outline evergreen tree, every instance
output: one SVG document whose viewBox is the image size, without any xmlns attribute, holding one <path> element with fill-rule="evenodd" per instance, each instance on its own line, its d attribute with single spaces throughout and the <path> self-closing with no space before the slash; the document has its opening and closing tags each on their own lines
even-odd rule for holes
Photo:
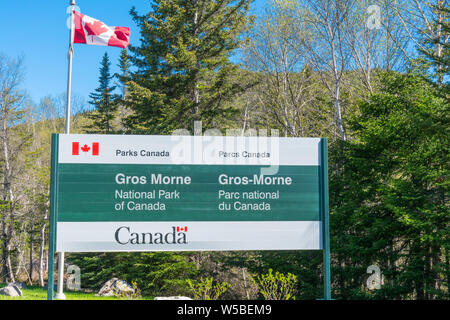
<svg viewBox="0 0 450 320">
<path fill-rule="evenodd" d="M 99 87 L 95 91 L 89 95 L 90 99 L 89 103 L 95 106 L 96 110 L 89 115 L 89 117 L 93 123 L 86 128 L 89 133 L 97 133 L 108 134 L 114 132 L 113 121 L 115 119 L 118 106 L 117 102 L 118 96 L 113 93 L 117 86 L 111 86 L 111 81 L 114 77 L 110 72 L 110 68 L 111 64 L 107 53 L 104 54 L 101 64 L 99 80 Z"/>
<path fill-rule="evenodd" d="M 128 84 L 127 84 L 130 79 L 130 69 L 132 65 L 130 58 L 126 49 L 123 49 L 120 56 L 118 65 L 120 72 L 115 74 L 115 76 L 119 81 L 120 88 L 121 90 L 121 94 L 120 99 L 117 100 L 118 104 L 119 113 L 120 131 L 125 133 L 126 127 L 125 120 L 127 113 L 125 102 L 126 97 L 128 89 Z"/>
<path fill-rule="evenodd" d="M 83 287 L 98 290 L 102 287 L 104 283 L 113 277 L 117 277 L 131 283 L 132 281 L 136 282 L 138 287 L 144 295 L 152 296 L 165 295 L 186 295 L 189 293 L 188 288 L 187 279 L 197 279 L 198 271 L 194 263 L 188 260 L 188 255 L 184 253 L 162 252 L 156 252 L 136 253 L 131 252 L 127 253 L 106 253 L 98 254 L 94 253 L 86 254 L 71 254 L 67 260 L 81 268 L 81 280 Z"/>
<path fill-rule="evenodd" d="M 190 128 L 193 122 L 199 120 L 203 121 L 203 127 L 219 127 L 223 120 L 228 118 L 234 114 L 235 108 L 225 106 L 235 95 L 246 90 L 234 76 L 239 68 L 228 60 L 240 43 L 239 36 L 245 29 L 251 18 L 247 14 L 251 0 L 155 0 L 152 5 L 152 9 L 148 14 L 140 16 L 133 7 L 130 14 L 141 29 L 141 47 L 131 47 L 133 64 L 139 69 L 132 75 L 126 104 L 135 112 L 128 119 L 128 125 L 132 130 L 153 133 L 169 133 L 178 128 Z"/>
<path fill-rule="evenodd" d="M 361 113 L 352 120 L 350 124 L 356 139 L 349 143 L 344 143 L 344 148 L 336 148 L 330 151 L 331 161 L 342 163 L 339 172 L 332 172 L 330 187 L 332 246 L 334 270 L 335 296 L 342 298 L 422 299 L 448 298 L 449 264 L 449 246 L 448 227 L 450 223 L 448 196 L 449 192 L 449 136 L 449 101 L 442 97 L 432 85 L 422 77 L 411 74 L 403 75 L 392 73 L 383 73 L 379 93 L 373 94 L 368 101 L 360 105 Z M 382 289 L 372 293 L 363 290 L 367 279 L 367 267 L 373 264 L 380 266 L 385 279 Z"/>
<path fill-rule="evenodd" d="M 126 49 L 123 49 L 119 58 L 119 62 L 118 65 L 120 72 L 115 74 L 115 75 L 118 79 L 120 83 L 121 88 L 121 98 L 124 99 L 127 91 L 127 83 L 130 79 L 130 69 L 132 65 L 131 62 L 130 58 Z"/>
</svg>

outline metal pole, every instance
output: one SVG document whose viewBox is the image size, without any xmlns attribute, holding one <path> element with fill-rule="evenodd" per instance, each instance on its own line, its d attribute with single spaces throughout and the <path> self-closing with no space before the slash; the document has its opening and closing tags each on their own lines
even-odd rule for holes
<svg viewBox="0 0 450 320">
<path fill-rule="evenodd" d="M 68 57 L 68 71 L 67 94 L 66 121 L 65 126 L 65 134 L 70 134 L 71 110 L 71 97 L 72 75 L 72 65 L 74 50 L 73 52 L 74 32 L 74 16 L 73 12 L 76 4 L 75 0 L 71 0 L 70 3 L 71 9 L 70 32 L 69 46 Z M 66 297 L 63 292 L 64 280 L 64 252 L 58 252 L 58 283 L 57 292 L 54 299 L 64 300 Z"/>
<path fill-rule="evenodd" d="M 56 203 L 57 177 L 56 179 L 58 161 L 57 158 L 58 154 L 59 136 L 56 134 L 52 134 L 52 140 L 51 163 L 51 181 L 50 204 L 50 219 L 49 234 L 48 265 L 47 298 L 49 300 L 53 300 L 54 296 L 54 259 L 55 255 L 56 221 L 56 209 L 57 211 Z"/>
<path fill-rule="evenodd" d="M 328 174 L 328 139 L 322 139 L 320 144 L 321 154 L 321 192 L 322 222 L 323 260 L 324 284 L 324 300 L 331 300 L 331 281 L 330 258 L 330 242 L 329 219 L 329 197 Z"/>
<path fill-rule="evenodd" d="M 55 299 L 61 300 L 65 300 L 66 298 L 65 294 L 63 293 L 64 277 L 64 252 L 59 252 L 58 257 L 58 281 L 57 292 L 55 296 Z"/>
<path fill-rule="evenodd" d="M 75 32 L 74 27 L 74 16 L 73 12 L 76 4 L 75 0 L 71 0 L 70 4 L 71 8 L 71 21 L 69 46 L 68 59 L 69 60 L 68 67 L 68 72 L 67 95 L 67 102 L 66 115 L 65 134 L 70 134 L 71 109 L 71 93 L 72 71 L 72 63 L 74 51 L 73 52 L 74 32 Z"/>
</svg>

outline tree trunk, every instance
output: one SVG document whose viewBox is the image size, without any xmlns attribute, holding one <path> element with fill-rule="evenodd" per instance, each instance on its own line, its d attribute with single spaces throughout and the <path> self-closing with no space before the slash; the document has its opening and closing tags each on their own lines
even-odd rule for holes
<svg viewBox="0 0 450 320">
<path fill-rule="evenodd" d="M 443 16 L 442 12 L 443 6 L 444 5 L 442 0 L 437 0 L 436 6 L 437 8 L 437 28 L 435 36 L 435 42 L 436 40 L 435 49 L 435 54 L 437 58 L 442 58 L 442 44 L 441 46 L 442 30 Z M 439 85 L 442 85 L 444 80 L 444 76 L 442 73 L 442 63 L 439 63 L 436 68 L 437 76 L 437 81 Z"/>
<path fill-rule="evenodd" d="M 32 216 L 31 223 L 30 242 L 29 255 L 29 273 L 30 285 L 32 285 L 33 279 L 33 258 L 34 234 L 34 228 L 33 213 L 30 215 Z"/>
<path fill-rule="evenodd" d="M 15 278 L 14 273 L 12 267 L 11 256 L 10 251 L 10 247 L 9 245 L 9 249 L 7 253 L 6 259 L 6 263 L 8 270 L 8 277 L 10 282 L 15 282 Z"/>
<path fill-rule="evenodd" d="M 6 245 L 7 247 L 7 234 L 8 232 L 7 227 L 6 220 L 4 217 L 2 225 L 2 243 L 3 247 L 2 252 L 2 266 L 1 270 L 2 280 L 3 282 L 7 282 L 8 276 L 8 274 L 7 257 L 8 259 Z"/>
<path fill-rule="evenodd" d="M 244 284 L 244 289 L 246 293 L 247 300 L 250 300 L 249 291 L 248 292 L 247 282 L 245 274 L 245 270 L 246 269 L 242 268 L 242 273 Z"/>
<path fill-rule="evenodd" d="M 434 279 L 434 288 L 437 292 L 441 291 L 441 272 L 439 272 L 440 267 L 442 262 L 441 257 L 441 249 L 440 247 L 435 245 L 436 246 L 432 246 L 432 271 Z M 436 298 L 434 295 L 432 298 Z"/>
<path fill-rule="evenodd" d="M 193 80 L 193 88 L 192 93 L 193 105 L 191 113 L 192 113 L 192 125 L 194 132 L 195 130 L 195 122 L 201 120 L 199 117 L 199 113 L 200 93 L 198 88 L 199 86 L 199 82 L 197 78 Z M 195 5 L 196 7 L 193 20 L 193 34 L 195 38 L 197 36 L 199 32 L 198 27 L 198 18 L 199 14 L 197 5 L 197 1 L 195 1 Z M 196 67 L 198 70 L 201 66 L 197 60 Z"/>
<path fill-rule="evenodd" d="M 338 44 L 339 48 L 336 48 L 335 39 L 335 32 L 337 33 L 340 41 L 340 30 L 338 26 L 334 33 L 329 21 L 327 27 L 328 34 L 329 38 L 330 51 L 332 59 L 332 73 L 334 80 L 334 84 L 335 84 L 333 97 L 336 116 L 336 125 L 339 132 L 340 138 L 345 141 L 346 139 L 345 133 L 343 128 L 342 115 L 340 101 L 340 90 L 342 74 L 344 69 L 343 65 L 340 66 L 340 71 L 337 62 L 339 50 L 342 52 L 341 43 Z"/>
<path fill-rule="evenodd" d="M 15 277 L 19 277 L 22 267 L 25 267 L 24 262 L 24 250 L 21 250 L 20 246 L 18 249 L 18 253 L 16 257 L 17 257 L 17 262 L 15 274 Z M 26 269 L 25 270 L 26 272 Z"/>
<path fill-rule="evenodd" d="M 6 227 L 6 232 L 4 232 L 4 258 L 10 281 L 15 282 L 13 270 L 11 263 L 11 242 L 13 235 L 13 227 L 14 223 L 13 216 L 14 207 L 13 209 L 14 197 L 12 192 L 11 183 L 10 156 L 9 151 L 8 118 L 8 111 L 4 109 L 2 116 L 2 127 L 3 149 L 3 173 L 4 177 L 3 182 L 3 202 L 6 206 L 3 212 L 4 218 L 3 222 Z"/>
<path fill-rule="evenodd" d="M 443 251 L 445 251 L 445 274 L 444 276 L 446 280 L 447 285 L 447 289 L 450 284 L 450 263 L 449 258 L 450 260 L 450 255 L 448 250 L 447 248 Z"/>
<path fill-rule="evenodd" d="M 45 239 L 45 233 L 46 221 L 48 218 L 48 203 L 45 207 L 45 215 L 43 220 L 42 223 L 40 231 L 40 241 L 39 262 L 39 281 L 41 286 L 43 287 L 44 285 L 44 259 Z"/>
<path fill-rule="evenodd" d="M 342 115 L 341 107 L 340 102 L 340 81 L 336 80 L 335 86 L 335 90 L 334 103 L 336 114 L 336 120 L 337 128 L 339 132 L 340 136 L 341 139 L 345 141 L 346 140 L 346 136 L 345 131 L 343 126 Z"/>
<path fill-rule="evenodd" d="M 15 282 L 15 279 L 11 261 L 11 242 L 7 235 L 7 238 L 4 244 L 3 257 L 4 262 L 3 279 L 6 282 Z"/>
</svg>

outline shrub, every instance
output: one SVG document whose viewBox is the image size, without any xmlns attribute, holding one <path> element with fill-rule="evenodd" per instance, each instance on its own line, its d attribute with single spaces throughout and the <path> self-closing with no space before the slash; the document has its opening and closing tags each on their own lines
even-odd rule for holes
<svg viewBox="0 0 450 320">
<path fill-rule="evenodd" d="M 219 282 L 213 283 L 213 277 L 203 279 L 202 277 L 200 281 L 187 280 L 187 282 L 192 291 L 194 295 L 194 300 L 216 300 L 227 291 L 230 286 L 227 282 Z"/>
<path fill-rule="evenodd" d="M 296 290 L 295 286 L 297 281 L 297 277 L 293 274 L 290 273 L 284 274 L 277 271 L 274 275 L 272 268 L 271 270 L 270 268 L 267 274 L 259 275 L 252 275 L 252 279 L 254 283 L 258 286 L 260 292 L 266 300 L 295 300 L 295 296 Z"/>
</svg>

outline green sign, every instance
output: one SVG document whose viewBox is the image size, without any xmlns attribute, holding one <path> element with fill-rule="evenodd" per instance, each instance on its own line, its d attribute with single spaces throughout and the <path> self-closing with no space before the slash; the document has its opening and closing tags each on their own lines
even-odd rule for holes
<svg viewBox="0 0 450 320">
<path fill-rule="evenodd" d="M 58 170 L 58 222 L 143 221 L 320 221 L 319 198 L 319 170 L 317 166 L 282 166 L 274 176 L 264 176 L 260 174 L 261 166 L 189 165 L 145 165 L 127 164 L 123 165 L 85 164 L 60 164 Z"/>
<path fill-rule="evenodd" d="M 224 137 L 92 135 L 54 135 L 52 143 L 51 230 L 51 251 L 64 252 L 147 251 L 243 250 L 324 250 L 325 268 L 329 267 L 327 157 L 327 143 L 325 139 L 310 138 Z M 326 270 L 326 283 L 329 279 L 329 270 Z"/>
</svg>

